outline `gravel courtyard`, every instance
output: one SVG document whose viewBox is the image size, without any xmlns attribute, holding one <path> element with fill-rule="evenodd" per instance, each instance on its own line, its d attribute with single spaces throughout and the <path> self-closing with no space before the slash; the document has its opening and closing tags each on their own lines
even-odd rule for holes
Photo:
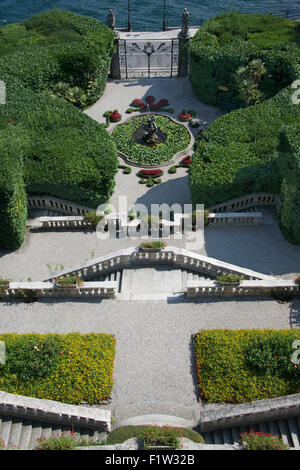
<svg viewBox="0 0 300 470">
<path fill-rule="evenodd" d="M 200 329 L 229 328 L 235 329 L 246 328 L 300 328 L 300 299 L 290 304 L 280 304 L 271 300 L 262 300 L 250 299 L 245 301 L 241 300 L 188 302 L 180 303 L 160 302 L 126 302 L 106 300 L 99 302 L 73 302 L 57 301 L 49 303 L 45 301 L 30 305 L 14 303 L 10 305 L 0 304 L 0 324 L 1 333 L 10 332 L 62 333 L 75 332 L 105 332 L 115 334 L 117 341 L 117 351 L 114 374 L 115 382 L 111 402 L 108 406 L 119 420 L 141 414 L 159 413 L 179 416 L 193 421 L 198 417 L 201 407 L 197 400 L 193 353 L 191 336 Z"/>
</svg>

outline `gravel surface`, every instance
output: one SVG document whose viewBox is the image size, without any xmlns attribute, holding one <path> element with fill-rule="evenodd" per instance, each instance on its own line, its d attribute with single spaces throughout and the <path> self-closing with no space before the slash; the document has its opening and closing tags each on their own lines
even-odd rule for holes
<svg viewBox="0 0 300 470">
<path fill-rule="evenodd" d="M 127 411 L 129 415 L 147 414 L 155 412 L 180 416 L 189 419 L 193 418 L 200 406 L 197 401 L 191 335 L 202 329 L 227 328 L 235 329 L 244 328 L 287 328 L 300 326 L 300 299 L 290 304 L 282 304 L 269 300 L 250 299 L 246 301 L 239 300 L 172 303 L 162 302 L 126 302 L 106 300 L 99 302 L 77 302 L 53 301 L 49 303 L 45 301 L 29 305 L 15 303 L 10 305 L 0 304 L 0 333 L 15 332 L 22 333 L 31 332 L 48 333 L 52 332 L 65 333 L 76 331 L 84 333 L 93 332 L 105 332 L 115 334 L 117 339 L 117 352 L 115 364 L 115 384 L 111 404 L 107 407 L 124 419 Z"/>
</svg>

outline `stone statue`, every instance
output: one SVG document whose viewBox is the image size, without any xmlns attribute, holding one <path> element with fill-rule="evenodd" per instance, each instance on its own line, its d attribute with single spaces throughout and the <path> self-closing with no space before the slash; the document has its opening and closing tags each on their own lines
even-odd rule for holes
<svg viewBox="0 0 300 470">
<path fill-rule="evenodd" d="M 116 19 L 114 14 L 112 10 L 110 9 L 109 13 L 107 17 L 107 25 L 109 28 L 114 30 L 115 29 L 115 25 Z"/>
<path fill-rule="evenodd" d="M 145 129 L 145 133 L 143 137 L 143 140 L 150 145 L 152 145 L 156 143 L 158 139 L 158 137 L 156 133 L 157 131 L 157 126 L 154 121 L 154 117 L 150 117 L 150 115 L 147 119 L 146 125 L 145 123 L 143 126 L 144 131 Z"/>
<path fill-rule="evenodd" d="M 183 13 L 182 16 L 181 33 L 182 36 L 188 36 L 189 25 L 190 19 L 190 14 L 186 8 L 185 8 Z"/>
</svg>

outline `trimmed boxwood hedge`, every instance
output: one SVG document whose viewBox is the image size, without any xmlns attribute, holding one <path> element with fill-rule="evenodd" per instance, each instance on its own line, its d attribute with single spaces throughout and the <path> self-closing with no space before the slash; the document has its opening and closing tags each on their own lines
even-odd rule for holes
<svg viewBox="0 0 300 470">
<path fill-rule="evenodd" d="M 0 128 L 0 153 L 1 157 L 0 174 L 0 248 L 12 249 L 16 246 L 20 246 L 23 242 L 26 228 L 27 212 L 27 200 L 23 178 L 23 156 L 27 143 L 21 131 L 14 129 L 12 125 L 11 127 L 4 130 Z"/>
<path fill-rule="evenodd" d="M 260 373 L 247 362 L 247 352 L 254 340 L 270 338 L 279 335 L 289 338 L 291 343 L 300 339 L 300 331 L 295 329 L 283 330 L 275 330 L 269 329 L 261 330 L 257 329 L 251 330 L 217 330 L 201 330 L 195 336 L 194 344 L 199 393 L 202 399 L 216 403 L 240 403 L 281 396 L 296 393 L 297 389 L 296 382 L 276 375 Z M 295 350 L 291 348 L 291 357 Z"/>
<path fill-rule="evenodd" d="M 282 131 L 280 143 L 280 166 L 283 179 L 281 189 L 281 194 L 283 202 L 281 209 L 281 223 L 283 228 L 290 234 L 293 241 L 300 243 L 300 119 L 298 125 L 296 125 L 287 127 Z"/>
<path fill-rule="evenodd" d="M 79 404 L 83 402 L 95 404 L 109 398 L 113 387 L 113 368 L 115 353 L 115 337 L 107 334 L 86 334 L 72 333 L 67 335 L 49 334 L 45 335 L 37 334 L 8 334 L 0 335 L 0 340 L 5 342 L 6 347 L 7 361 L 6 365 L 0 365 L 0 390 L 7 392 L 43 399 L 47 399 L 72 404 Z M 38 361 L 43 361 L 43 365 L 46 375 L 33 377 L 35 357 L 39 355 L 42 350 L 43 342 L 50 356 L 38 359 Z M 49 357 L 56 353 L 59 357 Z M 19 352 L 23 344 L 23 353 Z M 23 379 L 27 372 L 28 379 Z M 29 364 L 28 371 L 25 364 Z M 13 347 L 18 344 L 18 349 Z M 18 370 L 22 372 L 20 376 Z"/>
<path fill-rule="evenodd" d="M 258 14 L 242 14 L 233 11 L 219 15 L 207 21 L 199 30 L 191 41 L 190 50 L 190 77 L 192 86 L 196 96 L 202 101 L 214 105 L 222 105 L 226 104 L 242 106 L 242 101 L 239 95 L 237 84 L 233 76 L 239 67 L 246 64 L 253 59 L 260 58 L 265 64 L 267 71 L 260 84 L 260 88 L 265 98 L 273 96 L 283 88 L 292 83 L 296 76 L 296 69 L 295 65 L 299 60 L 299 51 L 300 41 L 296 29 L 297 22 L 283 19 L 275 16 Z M 219 88 L 219 86 L 225 87 L 227 91 Z"/>
<path fill-rule="evenodd" d="M 0 28 L 0 80 L 5 81 L 7 92 L 7 101 L 5 105 L 0 106 L 0 132 L 13 123 L 14 128 L 20 128 L 28 145 L 22 147 L 22 154 L 24 158 L 24 167 L 20 164 L 15 176 L 19 183 L 14 183 L 8 193 L 12 194 L 18 189 L 24 200 L 24 184 L 28 193 L 48 194 L 88 206 L 94 207 L 108 200 L 114 190 L 114 178 L 118 165 L 116 149 L 113 141 L 103 126 L 93 120 L 62 98 L 56 97 L 51 88 L 59 81 L 68 82 L 70 86 L 78 86 L 86 96 L 87 103 L 94 102 L 104 92 L 113 49 L 114 36 L 111 30 L 94 19 L 67 12 L 54 10 L 34 17 L 24 22 Z M 26 214 L 23 201 L 22 217 L 17 220 L 12 213 L 7 219 L 0 233 L 0 245 L 5 248 L 14 249 L 19 247 L 24 237 Z M 11 210 L 3 197 L 1 210 L 5 217 Z M 5 160 L 5 152 L 0 148 L 0 161 Z M 17 139 L 11 134 L 11 145 L 17 145 Z M 14 159 L 6 163 L 14 169 Z M 12 198 L 9 204 L 14 205 Z"/>
<path fill-rule="evenodd" d="M 294 90 L 288 86 L 274 97 L 258 105 L 234 111 L 219 118 L 202 133 L 200 133 L 196 143 L 196 149 L 190 169 L 190 187 L 193 204 L 203 203 L 209 207 L 221 202 L 257 191 L 280 193 L 282 178 L 278 158 L 279 136 L 283 125 L 300 122 L 300 106 L 293 104 L 291 97 Z"/>
</svg>

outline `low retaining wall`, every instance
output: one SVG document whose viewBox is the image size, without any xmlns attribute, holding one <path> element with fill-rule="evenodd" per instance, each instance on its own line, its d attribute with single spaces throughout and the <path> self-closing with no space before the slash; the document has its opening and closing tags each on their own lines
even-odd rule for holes
<svg viewBox="0 0 300 470">
<path fill-rule="evenodd" d="M 91 223 L 85 220 L 83 216 L 59 216 L 55 217 L 39 217 L 39 223 L 34 222 L 33 226 L 31 227 L 48 230 L 80 230 L 93 229 L 94 227 Z M 209 216 L 209 223 L 214 226 L 227 225 L 258 225 L 262 223 L 262 215 L 259 211 L 255 213 L 225 213 L 227 214 L 211 213 Z M 100 223 L 102 231 L 111 222 L 119 225 L 119 231 L 125 231 L 129 237 L 132 230 L 136 231 L 137 228 L 146 223 L 139 219 L 127 220 L 127 216 L 124 218 L 117 214 L 113 216 L 106 216 L 105 220 L 101 223 Z M 178 233 L 181 229 L 183 216 L 175 214 L 174 221 L 171 221 L 163 219 L 160 220 L 159 225 L 161 230 L 169 230 L 169 234 Z"/>
<path fill-rule="evenodd" d="M 90 211 L 95 210 L 87 207 L 76 204 L 72 202 L 60 199 L 47 195 L 29 195 L 27 198 L 28 209 L 47 210 L 58 212 L 68 215 L 84 216 L 86 212 Z"/>
<path fill-rule="evenodd" d="M 283 397 L 261 400 L 256 401 L 244 404 L 234 405 L 223 408 L 201 412 L 200 421 L 201 432 L 209 431 L 228 427 L 243 426 L 247 424 L 253 424 L 270 420 L 274 420 L 282 418 L 286 419 L 300 414 L 300 394 L 294 394 Z"/>
<path fill-rule="evenodd" d="M 248 208 L 257 206 L 268 205 L 275 206 L 278 212 L 280 208 L 282 203 L 279 195 L 271 193 L 254 193 L 237 198 L 213 206 L 209 209 L 215 213 L 226 212 L 236 212 Z"/>
<path fill-rule="evenodd" d="M 238 286 L 230 285 L 221 285 L 216 281 L 187 281 L 187 298 L 206 297 L 215 297 L 254 296 L 271 296 L 274 289 L 275 290 L 281 293 L 295 295 L 299 295 L 300 289 L 293 281 L 287 281 L 278 279 L 273 281 L 263 280 L 253 280 L 241 281 Z"/>
<path fill-rule="evenodd" d="M 66 404 L 54 401 L 34 398 L 4 392 L 0 392 L 0 415 L 12 416 L 25 418 L 62 425 L 72 425 L 85 428 L 98 430 L 104 432 L 110 432 L 111 412 L 107 410 Z"/>
<path fill-rule="evenodd" d="M 10 282 L 9 285 L 0 296 L 0 300 L 8 300 L 12 298 L 27 300 L 28 295 L 38 299 L 43 298 L 113 298 L 117 292 L 118 286 L 116 281 L 104 281 L 102 282 L 85 282 L 82 287 L 74 287 L 70 288 L 57 286 L 54 282 L 23 282 L 25 283 Z"/>
</svg>

